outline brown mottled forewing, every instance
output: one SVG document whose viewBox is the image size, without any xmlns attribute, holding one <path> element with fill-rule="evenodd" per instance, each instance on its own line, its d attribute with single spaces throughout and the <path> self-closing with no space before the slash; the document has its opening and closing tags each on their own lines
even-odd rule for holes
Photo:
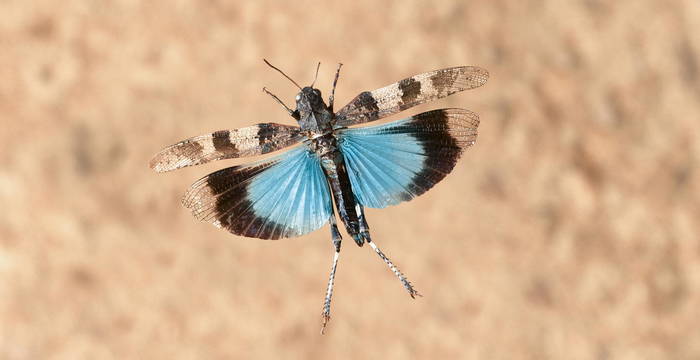
<svg viewBox="0 0 700 360">
<path fill-rule="evenodd" d="M 362 92 L 336 113 L 336 126 L 349 126 L 368 122 L 392 115 L 419 104 L 441 98 L 457 92 L 482 86 L 488 80 L 489 74 L 487 70 L 472 66 L 463 66 L 437 70 L 416 75 L 379 89 Z"/>
<path fill-rule="evenodd" d="M 165 172 L 188 166 L 197 165 L 217 160 L 251 156 L 263 154 L 279 150 L 297 143 L 305 138 L 299 127 L 272 123 L 264 123 L 234 130 L 221 130 L 213 133 L 184 140 L 178 143 L 165 148 L 153 157 L 150 162 L 150 167 L 158 172 Z"/>
</svg>

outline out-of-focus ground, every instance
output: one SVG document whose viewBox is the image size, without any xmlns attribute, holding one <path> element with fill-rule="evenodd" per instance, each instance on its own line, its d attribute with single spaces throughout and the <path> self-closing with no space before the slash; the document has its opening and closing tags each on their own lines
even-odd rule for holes
<svg viewBox="0 0 700 360">
<path fill-rule="evenodd" d="M 309 2 L 87 1 L 1 1 L 0 11 L 0 359 L 428 359 L 699 359 L 700 351 L 700 4 L 696 1 L 562 1 L 402 2 L 351 1 L 331 6 Z M 319 336 L 321 303 L 333 254 L 327 227 L 304 237 L 276 242 L 240 238 L 195 220 L 179 202 L 188 184 L 212 170 L 240 162 L 229 161 L 157 175 L 148 168 L 148 159 L 162 147 L 191 136 L 263 122 L 294 123 L 261 89 L 265 85 L 291 104 L 296 89 L 260 61 L 264 56 L 303 84 L 310 83 L 317 60 L 323 63 L 317 84 L 327 95 L 337 61 L 345 63 L 336 94 L 340 106 L 357 94 L 427 70 L 464 64 L 484 66 L 492 74 L 487 86 L 412 109 L 401 116 L 441 107 L 466 107 L 482 115 L 479 138 L 450 176 L 419 200 L 367 214 L 375 239 L 426 296 L 413 301 L 372 251 L 344 242 L 330 323 L 326 336 Z"/>
</svg>

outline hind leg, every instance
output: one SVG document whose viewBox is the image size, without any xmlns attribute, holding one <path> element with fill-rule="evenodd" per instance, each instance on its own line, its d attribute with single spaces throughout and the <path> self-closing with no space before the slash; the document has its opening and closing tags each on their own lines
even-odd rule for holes
<svg viewBox="0 0 700 360">
<path fill-rule="evenodd" d="M 327 324 L 330 319 L 330 307 L 335 275 L 337 267 L 342 239 L 338 229 L 334 212 L 333 211 L 329 219 L 331 231 L 332 239 L 335 251 L 331 271 L 325 296 L 322 314 L 322 325 L 321 334 L 323 334 Z"/>
<path fill-rule="evenodd" d="M 390 269 L 398 278 L 409 293 L 410 296 L 415 299 L 416 296 L 422 296 L 413 287 L 409 280 L 405 276 L 381 250 L 376 245 L 371 239 L 369 232 L 369 227 L 366 221 L 364 213 L 364 208 L 359 204 L 356 205 L 356 210 L 359 215 L 360 235 L 374 250 L 378 255 L 387 265 Z"/>
</svg>

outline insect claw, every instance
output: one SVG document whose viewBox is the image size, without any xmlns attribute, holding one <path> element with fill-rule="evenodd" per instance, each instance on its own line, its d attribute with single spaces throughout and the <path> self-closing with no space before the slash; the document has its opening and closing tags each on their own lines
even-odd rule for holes
<svg viewBox="0 0 700 360">
<path fill-rule="evenodd" d="M 322 327 L 320 333 L 322 335 L 324 335 L 325 329 L 330 319 L 330 315 L 324 312 L 322 315 Z"/>
</svg>

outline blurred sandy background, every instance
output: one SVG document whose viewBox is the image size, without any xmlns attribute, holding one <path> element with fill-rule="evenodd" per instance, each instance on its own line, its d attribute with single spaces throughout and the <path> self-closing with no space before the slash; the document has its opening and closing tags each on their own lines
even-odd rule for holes
<svg viewBox="0 0 700 360">
<path fill-rule="evenodd" d="M 353 1 L 324 6 L 310 2 L 158 1 L 0 1 L 0 359 L 700 359 L 700 46 L 700 3 L 696 1 L 565 1 L 398 2 Z M 189 183 L 211 171 L 238 162 L 229 161 L 157 175 L 146 166 L 151 156 L 162 147 L 191 136 L 263 122 L 294 123 L 261 89 L 265 85 L 291 104 L 296 89 L 261 62 L 264 56 L 303 84 L 310 84 L 317 60 L 323 62 L 317 83 L 327 96 L 337 61 L 344 63 L 336 97 L 341 106 L 357 94 L 427 70 L 463 64 L 485 66 L 492 74 L 487 86 L 407 111 L 400 117 L 438 107 L 465 107 L 481 114 L 480 138 L 447 179 L 416 201 L 368 214 L 374 237 L 426 297 L 413 301 L 370 248 L 359 248 L 346 238 L 339 268 L 331 322 L 326 336 L 319 335 L 321 305 L 333 252 L 327 227 L 301 238 L 270 242 L 237 237 L 195 220 L 179 201 Z"/>
</svg>

